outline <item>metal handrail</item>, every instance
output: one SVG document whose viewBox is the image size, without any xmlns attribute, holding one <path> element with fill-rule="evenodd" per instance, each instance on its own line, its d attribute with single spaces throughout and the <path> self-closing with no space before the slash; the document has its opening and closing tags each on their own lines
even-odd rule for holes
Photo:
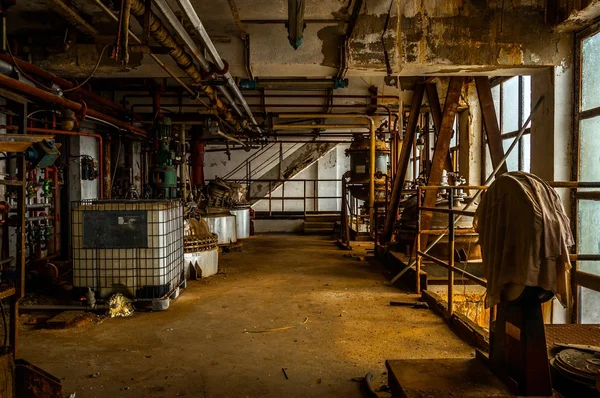
<svg viewBox="0 0 600 398">
<path fill-rule="evenodd" d="M 250 201 L 255 200 L 267 200 L 269 204 L 269 216 L 272 216 L 273 211 L 272 206 L 272 201 L 277 201 L 281 202 L 281 211 L 285 213 L 285 202 L 290 200 L 303 201 L 303 212 L 306 217 L 307 210 L 307 200 L 313 200 L 313 206 L 316 208 L 316 204 L 314 202 L 319 199 L 342 199 L 342 196 L 318 196 L 318 182 L 341 182 L 341 179 L 266 179 L 258 179 L 256 180 L 250 180 L 249 185 L 254 182 L 259 182 L 268 184 L 268 196 L 251 196 L 247 199 Z M 285 183 L 303 183 L 303 196 L 285 196 Z M 273 186 L 280 183 L 281 185 L 276 186 L 282 188 L 281 196 L 273 196 Z M 308 196 L 306 192 L 307 183 L 312 183 L 314 191 L 312 196 Z M 242 179 L 224 179 L 225 182 L 232 182 L 239 183 L 246 181 Z M 207 182 L 214 181 L 209 179 Z"/>
<path fill-rule="evenodd" d="M 427 260 L 448 270 L 448 318 L 453 314 L 453 296 L 454 274 L 456 272 L 481 286 L 487 287 L 487 280 L 454 266 L 454 245 L 455 235 L 468 234 L 478 234 L 474 229 L 456 229 L 454 224 L 456 220 L 462 216 L 474 216 L 476 212 L 453 208 L 454 196 L 454 190 L 461 189 L 487 190 L 489 186 L 418 186 L 417 191 L 417 210 L 416 261 L 416 280 L 417 294 L 421 289 L 419 276 L 423 259 Z M 447 234 L 448 236 L 449 250 L 448 261 L 446 262 L 421 250 L 421 235 L 439 235 L 438 239 Z M 421 230 L 421 212 L 436 212 L 448 214 L 449 218 L 448 228 L 444 230 Z M 438 190 L 446 190 L 449 194 L 449 208 L 435 208 L 422 206 L 422 191 L 433 189 Z M 587 287 L 596 291 L 600 291 L 600 276 L 589 274 L 578 270 L 576 265 L 573 278 L 577 286 L 586 280 Z M 554 188 L 576 189 L 581 188 L 600 188 L 600 182 L 554 181 L 549 181 L 549 185 Z M 570 261 L 600 261 L 600 254 L 569 254 Z M 600 191 L 587 191 L 594 195 Z M 455 219 L 456 215 L 460 216 Z"/>
<path fill-rule="evenodd" d="M 223 176 L 223 179 L 227 179 L 234 175 L 234 174 L 238 172 L 245 166 L 247 170 L 247 163 L 252 161 L 263 154 L 268 150 L 272 148 L 275 144 L 273 142 L 272 144 L 264 146 L 258 151 L 251 155 L 243 161 L 235 168 L 230 172 Z"/>
</svg>

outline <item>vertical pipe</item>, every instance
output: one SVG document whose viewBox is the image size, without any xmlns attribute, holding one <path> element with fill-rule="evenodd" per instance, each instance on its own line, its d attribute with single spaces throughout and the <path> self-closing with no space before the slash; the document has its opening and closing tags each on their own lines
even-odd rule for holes
<svg viewBox="0 0 600 398">
<path fill-rule="evenodd" d="M 204 161 L 205 144 L 201 136 L 201 132 L 198 128 L 191 131 L 191 155 L 192 179 L 192 185 L 198 186 L 199 185 L 204 185 L 205 182 L 204 169 L 203 167 Z"/>
<path fill-rule="evenodd" d="M 185 203 L 187 200 L 187 166 L 186 143 L 186 125 L 182 123 L 181 128 L 180 140 L 181 144 L 181 156 L 182 160 L 180 166 L 181 172 L 183 199 Z"/>
<path fill-rule="evenodd" d="M 304 180 L 303 183 L 303 214 L 305 218 L 306 216 L 306 180 Z"/>
<path fill-rule="evenodd" d="M 268 184 L 269 198 L 269 217 L 273 216 L 272 215 L 272 195 L 271 182 L 270 180 Z"/>
<path fill-rule="evenodd" d="M 54 213 L 52 218 L 53 222 L 54 236 L 53 235 L 54 251 L 53 256 L 57 257 L 60 253 L 59 230 L 59 211 L 60 203 L 58 195 L 59 195 L 59 180 L 58 169 L 57 165 L 52 167 L 53 179 L 53 197 Z"/>
<path fill-rule="evenodd" d="M 375 127 L 373 119 L 369 119 L 370 123 L 370 168 L 369 191 L 369 212 L 371 231 L 371 235 L 375 238 L 376 231 L 375 230 L 375 219 L 374 221 L 375 213 L 375 179 L 376 157 L 376 144 Z"/>
<path fill-rule="evenodd" d="M 285 194 L 285 182 L 284 180 L 282 184 L 281 205 L 281 211 L 284 212 Z"/>
<path fill-rule="evenodd" d="M 416 263 L 416 279 L 415 283 L 416 289 L 416 293 L 419 294 L 421 293 L 420 278 L 420 274 L 422 259 L 419 253 L 421 249 L 421 197 L 422 191 L 420 185 L 417 188 L 417 224 L 416 245 L 416 249 L 415 254 L 417 262 Z"/>
<path fill-rule="evenodd" d="M 449 263 L 448 274 L 448 318 L 449 320 L 453 313 L 453 301 L 454 279 L 454 273 L 453 269 L 454 265 L 454 258 L 455 236 L 455 220 L 454 213 L 450 210 L 449 217 L 449 233 L 448 237 L 449 243 L 448 265 Z M 452 210 L 454 202 L 454 189 L 452 188 L 448 190 L 449 194 L 449 209 Z"/>
<path fill-rule="evenodd" d="M 111 154 L 111 136 L 107 135 L 103 142 L 104 148 L 104 162 L 103 166 L 104 170 L 103 175 L 104 173 L 104 182 L 103 180 L 104 188 L 104 198 L 109 199 L 111 198 L 112 192 Z"/>
</svg>

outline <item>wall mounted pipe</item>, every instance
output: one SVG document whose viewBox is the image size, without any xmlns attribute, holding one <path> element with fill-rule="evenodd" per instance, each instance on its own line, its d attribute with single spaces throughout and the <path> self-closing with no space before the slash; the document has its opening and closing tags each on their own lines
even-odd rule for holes
<svg viewBox="0 0 600 398">
<path fill-rule="evenodd" d="M 369 207 L 369 213 L 371 229 L 371 233 L 374 237 L 376 231 L 373 231 L 375 211 L 374 213 L 375 197 L 375 180 L 376 158 L 376 149 L 375 122 L 370 116 L 358 114 L 339 114 L 335 115 L 329 114 L 310 114 L 299 115 L 281 114 L 277 117 L 284 119 L 297 118 L 297 117 L 321 119 L 351 119 L 364 120 L 366 125 L 358 125 L 361 127 L 368 127 L 370 131 L 370 164 L 369 199 L 368 203 Z M 315 125 L 280 125 L 273 125 L 273 129 L 302 129 L 306 128 L 310 129 L 319 128 L 336 128 L 325 124 Z M 339 125 L 333 125 L 338 126 L 352 128 L 357 125 Z"/>
<path fill-rule="evenodd" d="M 41 89 L 33 87 L 4 75 L 0 74 L 0 86 L 14 91 L 21 95 L 32 99 L 54 104 L 67 108 L 77 113 L 82 113 L 103 120 L 131 133 L 143 136 L 147 134 L 144 129 L 134 126 L 115 118 L 91 109 L 87 109 L 84 105 L 53 94 Z"/>
<path fill-rule="evenodd" d="M 0 60 L 7 62 L 12 65 L 16 65 L 26 73 L 54 83 L 63 89 L 72 89 L 76 85 L 69 81 L 59 77 L 54 74 L 25 61 L 22 60 L 15 57 L 13 61 L 9 54 L 0 54 Z M 80 88 L 70 93 L 70 94 L 87 101 L 89 100 L 97 103 L 97 104 L 110 109 L 121 114 L 125 115 L 129 114 L 129 110 L 91 91 L 81 88 Z M 135 118 L 138 115 L 134 115 Z"/>
<path fill-rule="evenodd" d="M 104 172 L 103 163 L 104 159 L 103 154 L 103 139 L 101 135 L 95 133 L 79 132 L 59 130 L 43 128 L 29 127 L 28 126 L 27 131 L 31 133 L 72 136 L 84 136 L 96 138 L 98 141 L 98 165 L 99 175 L 98 179 L 99 189 L 99 196 L 101 199 L 104 198 Z"/>
<path fill-rule="evenodd" d="M 218 68 L 223 71 L 228 69 L 213 44 L 194 8 L 189 0 L 176 0 L 200 36 L 201 41 L 208 51 Z M 229 86 L 249 117 L 254 129 L 257 133 L 262 134 L 262 132 L 251 111 L 247 103 L 230 73 L 227 71 L 223 75 L 227 81 Z"/>
<path fill-rule="evenodd" d="M 169 23 L 187 46 L 198 63 L 205 73 L 211 73 L 211 66 L 202 54 L 202 52 L 198 47 L 182 25 L 170 6 L 167 4 L 166 0 L 154 0 L 154 2 Z M 240 117 L 243 116 L 241 111 L 228 91 L 223 86 L 218 86 L 217 90 L 226 98 L 230 105 Z"/>
</svg>

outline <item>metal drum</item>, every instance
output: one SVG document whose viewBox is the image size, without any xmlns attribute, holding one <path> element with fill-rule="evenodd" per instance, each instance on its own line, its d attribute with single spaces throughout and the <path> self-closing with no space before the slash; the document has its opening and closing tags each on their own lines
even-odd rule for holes
<svg viewBox="0 0 600 398">
<path fill-rule="evenodd" d="M 231 214 L 214 214 L 212 215 L 207 215 L 202 217 L 207 223 L 212 233 L 217 234 L 218 238 L 218 245 L 225 245 L 237 242 L 237 238 L 236 217 Z"/>
<path fill-rule="evenodd" d="M 250 234 L 250 209 L 247 205 L 243 207 L 238 207 L 230 210 L 231 214 L 235 216 L 236 218 L 237 239 L 245 239 L 249 238 Z"/>
</svg>

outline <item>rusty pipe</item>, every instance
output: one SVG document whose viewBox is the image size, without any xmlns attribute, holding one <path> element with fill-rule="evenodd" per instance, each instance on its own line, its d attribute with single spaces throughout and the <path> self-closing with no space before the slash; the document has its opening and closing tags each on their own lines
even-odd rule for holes
<svg viewBox="0 0 600 398">
<path fill-rule="evenodd" d="M 214 102 L 214 105 L 224 116 L 229 123 L 233 123 L 237 131 L 239 125 L 232 117 L 230 112 L 228 112 L 224 104 L 220 101 L 211 87 L 204 86 L 200 86 L 203 92 L 208 96 L 210 100 Z M 199 93 L 193 90 L 176 75 L 154 54 L 150 54 L 150 57 L 182 87 L 194 99 L 205 105 L 203 101 L 200 100 Z M 94 0 L 95 3 L 112 19 L 116 22 L 118 22 L 118 17 L 105 5 L 99 0 Z M 175 54 L 182 54 L 189 58 L 181 46 L 176 52 L 174 48 L 170 53 L 175 60 Z M 143 42 L 129 29 L 129 35 L 137 44 L 141 44 Z M 192 63 L 188 70 L 182 68 L 177 61 L 179 67 L 190 76 L 192 72 L 192 67 L 199 72 L 196 67 Z M 160 22 L 154 13 L 150 15 L 154 17 L 155 24 Z M 164 37 L 164 34 L 169 35 L 168 31 L 163 27 L 161 31 Z M 170 42 L 177 44 L 171 36 L 170 38 Z M 132 6 L 132 13 L 133 11 L 133 4 Z M 216 102 L 214 99 L 216 96 Z"/>
<path fill-rule="evenodd" d="M 352 95 L 348 94 L 334 94 L 330 95 L 326 94 L 246 94 L 245 97 L 250 98 L 312 98 L 337 99 L 335 98 L 344 99 L 373 99 L 371 98 L 380 99 L 395 99 L 400 102 L 400 96 L 390 95 L 362 95 L 356 94 Z"/>
<path fill-rule="evenodd" d="M 140 135 L 145 136 L 146 132 L 144 129 L 134 126 L 115 118 L 91 109 L 87 109 L 84 105 L 53 94 L 39 88 L 33 87 L 4 75 L 0 74 L 0 86 L 7 88 L 27 97 L 58 105 L 69 109 L 77 113 L 84 113 L 88 115 L 102 120 L 112 124 L 124 130 Z"/>
<path fill-rule="evenodd" d="M 15 57 L 14 59 L 8 54 L 0 54 L 0 59 L 13 65 L 17 66 L 26 73 L 27 73 L 56 84 L 63 89 L 71 89 L 76 86 L 71 82 L 21 59 Z M 93 92 L 82 88 L 76 90 L 69 93 L 69 95 L 75 95 L 79 98 L 85 100 L 90 100 L 100 105 L 125 115 L 129 114 L 129 110 Z M 138 114 L 133 116 L 137 119 L 140 118 Z"/>
<path fill-rule="evenodd" d="M 306 114 L 296 115 L 280 114 L 279 118 L 285 119 L 301 117 L 306 118 L 333 119 L 351 119 L 364 120 L 366 125 L 358 125 L 361 127 L 368 127 L 370 131 L 370 163 L 369 200 L 369 211 L 371 235 L 375 236 L 375 232 L 373 229 L 374 224 L 375 186 L 376 151 L 375 123 L 374 119 L 367 115 L 357 114 L 325 114 L 321 113 L 311 114 Z M 320 125 L 273 125 L 273 129 L 278 129 L 303 128 L 299 126 L 308 126 L 309 129 L 320 128 L 328 128 L 327 124 L 322 124 Z M 335 126 L 339 126 L 352 128 L 357 125 L 333 125 Z"/>
<path fill-rule="evenodd" d="M 103 179 L 104 181 L 103 172 L 104 174 L 103 165 L 103 140 L 101 135 L 94 133 L 69 131 L 49 129 L 44 128 L 28 127 L 27 131 L 31 133 L 38 133 L 56 135 L 79 136 L 84 136 L 96 138 L 98 141 L 98 151 L 99 155 L 98 164 L 99 176 L 98 180 L 99 186 L 99 197 L 104 199 Z"/>
<path fill-rule="evenodd" d="M 192 59 L 182 46 L 178 43 L 154 12 L 150 10 L 149 15 L 149 31 L 155 40 L 163 46 L 170 49 L 169 53 L 181 69 L 191 78 L 193 85 L 198 87 L 202 91 L 210 98 L 211 102 L 219 111 L 226 121 L 234 127 L 236 131 L 241 131 L 244 127 L 238 121 L 234 119 L 232 114 L 227 107 L 219 98 L 216 92 L 212 87 L 201 85 L 202 73 L 194 63 Z M 146 7 L 143 0 L 131 0 L 131 14 L 135 16 L 141 24 L 144 24 L 144 20 L 146 13 Z M 102 8 L 109 11 L 110 15 L 115 15 L 104 6 Z M 96 4 L 103 5 L 99 0 L 95 0 Z M 133 38 L 136 36 L 130 32 Z"/>
<path fill-rule="evenodd" d="M 208 74 L 212 73 L 210 64 L 206 59 L 203 54 L 173 11 L 169 4 L 164 0 L 154 0 L 154 3 L 158 8 L 175 31 L 183 41 L 191 52 L 192 56 L 198 63 L 204 72 Z M 228 101 L 230 105 L 236 112 L 239 116 L 243 116 L 241 111 L 227 90 L 222 86 L 218 86 L 217 89 Z"/>
<path fill-rule="evenodd" d="M 231 75 L 229 71 L 229 67 L 221 58 L 193 6 L 189 0 L 177 0 L 178 3 L 182 11 L 189 19 L 199 36 L 202 43 L 214 62 L 217 68 L 224 72 L 223 76 L 227 82 L 227 84 L 245 111 L 252 125 L 252 128 L 259 134 L 263 134 L 249 107 L 245 99 Z"/>
</svg>

